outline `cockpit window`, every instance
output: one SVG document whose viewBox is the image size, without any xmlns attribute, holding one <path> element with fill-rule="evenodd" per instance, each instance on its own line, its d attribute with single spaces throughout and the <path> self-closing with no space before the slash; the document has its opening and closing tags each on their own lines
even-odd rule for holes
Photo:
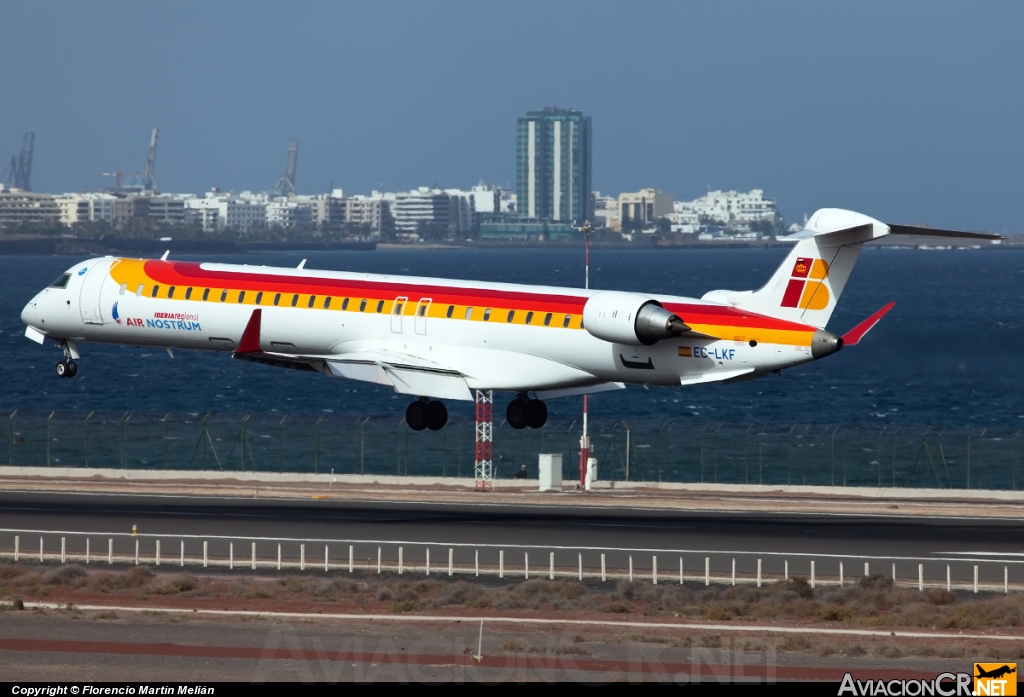
<svg viewBox="0 0 1024 697">
<path fill-rule="evenodd" d="M 50 287 L 55 288 L 66 288 L 67 285 L 70 279 L 70 274 L 64 273 L 52 283 L 51 282 Z"/>
</svg>

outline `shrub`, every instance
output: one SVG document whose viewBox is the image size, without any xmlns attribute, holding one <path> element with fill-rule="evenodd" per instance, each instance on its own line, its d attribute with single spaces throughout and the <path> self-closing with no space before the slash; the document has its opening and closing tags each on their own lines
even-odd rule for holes
<svg viewBox="0 0 1024 697">
<path fill-rule="evenodd" d="M 815 612 L 815 617 L 820 620 L 825 621 L 844 621 L 852 618 L 853 612 L 849 607 L 841 605 L 831 604 L 818 608 Z"/>
</svg>

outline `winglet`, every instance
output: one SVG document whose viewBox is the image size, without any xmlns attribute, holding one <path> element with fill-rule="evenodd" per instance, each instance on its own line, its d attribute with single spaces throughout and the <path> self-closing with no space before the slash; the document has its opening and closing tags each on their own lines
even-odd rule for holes
<svg viewBox="0 0 1024 697">
<path fill-rule="evenodd" d="M 261 352 L 260 343 L 261 313 L 261 309 L 254 309 L 252 314 L 244 330 L 234 354 L 241 355 Z"/>
<path fill-rule="evenodd" d="M 891 302 L 880 309 L 842 336 L 843 346 L 849 346 L 855 345 L 895 306 L 896 302 Z"/>
</svg>

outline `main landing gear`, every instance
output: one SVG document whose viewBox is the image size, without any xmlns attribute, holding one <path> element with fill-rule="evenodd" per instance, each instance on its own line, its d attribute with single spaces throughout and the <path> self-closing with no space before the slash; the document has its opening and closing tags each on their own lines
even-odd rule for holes
<svg viewBox="0 0 1024 697">
<path fill-rule="evenodd" d="M 427 428 L 434 431 L 443 429 L 448 421 L 448 412 L 443 402 L 421 398 L 408 406 L 406 413 L 406 421 L 410 428 L 416 431 L 421 431 Z"/>
<path fill-rule="evenodd" d="M 538 399 L 529 399 L 526 394 L 521 393 L 509 405 L 506 412 L 506 418 L 510 426 L 518 430 L 526 427 L 535 428 L 542 428 L 546 423 L 548 415 L 547 408 L 544 402 Z"/>
<path fill-rule="evenodd" d="M 73 378 L 77 373 L 77 365 L 72 359 L 72 353 L 71 348 L 66 341 L 61 341 L 59 345 L 64 354 L 64 359 L 56 365 L 55 370 L 58 377 L 65 378 Z"/>
</svg>

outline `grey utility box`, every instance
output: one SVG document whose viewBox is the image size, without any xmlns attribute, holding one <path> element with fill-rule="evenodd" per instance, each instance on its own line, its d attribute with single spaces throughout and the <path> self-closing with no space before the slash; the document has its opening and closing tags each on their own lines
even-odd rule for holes
<svg viewBox="0 0 1024 697">
<path fill-rule="evenodd" d="M 539 489 L 541 492 L 548 491 L 561 491 L 562 487 L 562 454 L 539 454 Z"/>
</svg>

